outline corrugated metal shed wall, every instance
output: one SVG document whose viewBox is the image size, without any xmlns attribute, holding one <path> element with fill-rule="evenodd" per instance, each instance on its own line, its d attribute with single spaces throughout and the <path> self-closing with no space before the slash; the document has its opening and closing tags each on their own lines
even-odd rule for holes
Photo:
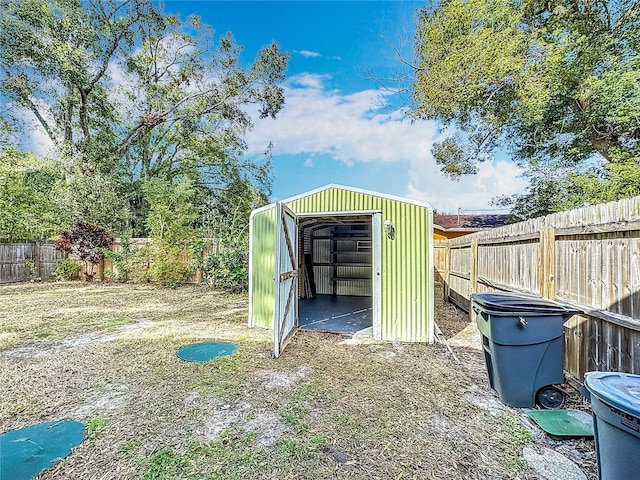
<svg viewBox="0 0 640 480">
<path fill-rule="evenodd" d="M 433 265 L 429 264 L 432 241 L 432 225 L 429 220 L 429 210 L 423 206 L 362 192 L 333 187 L 291 200 L 287 205 L 297 214 L 325 212 L 382 211 L 382 221 L 389 220 L 393 222 L 396 232 L 395 240 L 391 240 L 383 233 L 381 245 L 381 292 L 381 339 L 413 342 L 432 342 L 432 327 L 429 323 L 433 309 Z M 275 207 L 254 215 L 252 229 L 252 287 L 251 323 L 260 326 L 271 326 L 273 314 L 273 260 L 275 253 Z"/>
<path fill-rule="evenodd" d="M 265 327 L 270 327 L 273 323 L 275 287 L 274 283 L 276 244 L 276 230 L 275 225 L 276 209 L 275 207 L 259 212 L 252 217 L 250 228 L 250 262 L 251 266 L 250 289 L 250 325 Z"/>
</svg>

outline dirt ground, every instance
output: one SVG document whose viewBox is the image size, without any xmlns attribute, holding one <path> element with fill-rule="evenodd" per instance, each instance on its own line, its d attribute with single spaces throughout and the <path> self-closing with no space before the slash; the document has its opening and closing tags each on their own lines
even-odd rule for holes
<svg viewBox="0 0 640 480">
<path fill-rule="evenodd" d="M 454 347 L 455 357 L 444 346 L 354 341 L 339 335 L 307 332 L 296 335 L 281 358 L 271 359 L 271 332 L 247 327 L 247 298 L 243 295 L 229 295 L 194 286 L 170 290 L 149 286 L 55 283 L 0 286 L 0 375 L 3 392 L 0 401 L 0 433 L 44 421 L 68 418 L 86 423 L 88 438 L 67 458 L 41 475 L 39 479 L 305 479 L 309 478 L 382 479 L 540 479 L 523 458 L 523 448 L 548 448 L 562 454 L 582 469 L 588 480 L 597 479 L 593 440 L 553 441 L 530 422 L 523 410 L 503 406 L 488 385 L 482 357 L 478 349 Z M 239 345 L 237 354 L 206 363 L 189 363 L 177 358 L 176 351 L 186 344 L 207 340 L 231 341 Z M 446 338 L 451 338 L 469 324 L 465 315 L 450 304 L 437 303 L 436 320 Z M 569 388 L 571 406 L 588 411 L 588 403 Z"/>
</svg>

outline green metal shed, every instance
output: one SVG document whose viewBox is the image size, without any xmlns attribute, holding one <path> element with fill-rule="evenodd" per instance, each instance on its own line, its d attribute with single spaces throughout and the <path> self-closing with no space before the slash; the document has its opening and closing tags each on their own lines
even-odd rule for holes
<svg viewBox="0 0 640 480">
<path fill-rule="evenodd" d="M 252 211 L 250 223 L 250 252 L 249 325 L 270 328 L 274 330 L 274 355 L 279 356 L 288 341 L 298 328 L 314 328 L 329 331 L 345 332 L 365 331 L 378 340 L 433 343 L 434 337 L 433 212 L 428 203 L 332 184 Z"/>
</svg>

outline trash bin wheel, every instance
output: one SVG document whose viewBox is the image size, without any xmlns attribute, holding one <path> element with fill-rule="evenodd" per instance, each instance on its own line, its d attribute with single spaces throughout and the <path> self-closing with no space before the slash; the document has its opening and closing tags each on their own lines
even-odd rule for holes
<svg viewBox="0 0 640 480">
<path fill-rule="evenodd" d="M 545 386 L 538 390 L 536 397 L 536 403 L 543 408 L 548 409 L 561 409 L 565 404 L 566 398 L 565 393 L 556 387 L 552 386 Z"/>
</svg>

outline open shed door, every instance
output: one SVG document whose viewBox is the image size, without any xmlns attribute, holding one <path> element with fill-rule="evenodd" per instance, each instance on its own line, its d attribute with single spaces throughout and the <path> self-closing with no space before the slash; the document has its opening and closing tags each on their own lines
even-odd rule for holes
<svg viewBox="0 0 640 480">
<path fill-rule="evenodd" d="M 275 287 L 275 302 L 273 327 L 274 335 L 274 358 L 279 356 L 295 332 L 298 318 L 298 303 L 297 299 L 298 291 L 298 231 L 296 214 L 280 202 L 276 202 L 276 244 Z"/>
</svg>

